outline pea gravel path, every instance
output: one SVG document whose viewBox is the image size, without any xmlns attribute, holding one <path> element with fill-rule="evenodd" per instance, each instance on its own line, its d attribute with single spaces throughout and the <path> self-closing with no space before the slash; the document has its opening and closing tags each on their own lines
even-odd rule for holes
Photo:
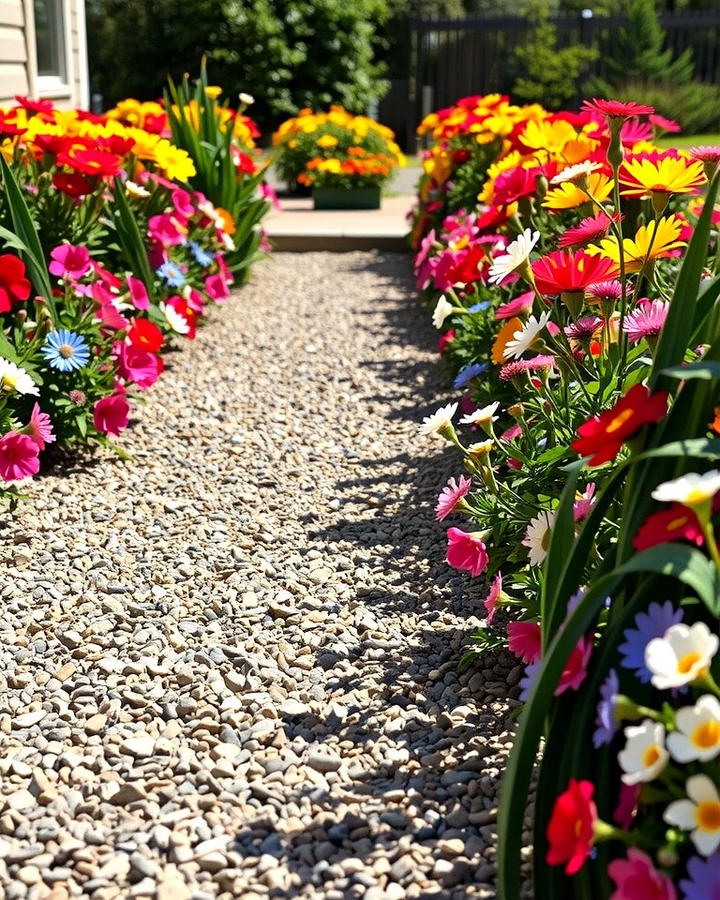
<svg viewBox="0 0 720 900">
<path fill-rule="evenodd" d="M 0 522 L 4 568 L 0 640 L 0 896 L 7 898 L 125 897 L 192 898 L 442 898 L 494 897 L 493 844 L 497 778 L 510 739 L 507 717 L 520 673 L 509 657 L 491 658 L 459 676 L 458 652 L 482 607 L 478 585 L 443 562 L 443 528 L 432 520 L 433 499 L 457 462 L 453 454 L 417 438 L 417 423 L 442 397 L 426 316 L 417 308 L 400 254 L 282 255 L 257 267 L 252 283 L 214 315 L 195 343 L 175 355 L 122 442 L 134 459 L 125 464 L 106 452 L 80 462 L 63 461 L 28 487 L 30 499 Z"/>
</svg>

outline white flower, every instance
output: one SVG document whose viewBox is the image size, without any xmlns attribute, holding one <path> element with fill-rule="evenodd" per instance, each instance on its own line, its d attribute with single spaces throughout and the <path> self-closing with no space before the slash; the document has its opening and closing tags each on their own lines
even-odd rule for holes
<svg viewBox="0 0 720 900">
<path fill-rule="evenodd" d="M 453 403 L 438 409 L 435 413 L 425 418 L 420 426 L 420 433 L 426 435 L 438 435 L 441 429 L 449 427 L 452 423 L 452 419 L 456 412 L 458 407 L 458 403 Z"/>
<path fill-rule="evenodd" d="M 125 191 L 128 196 L 139 199 L 143 199 L 150 196 L 150 192 L 144 187 L 128 179 L 125 184 Z"/>
<path fill-rule="evenodd" d="M 503 351 L 503 355 L 505 359 L 513 358 L 517 359 L 534 344 L 541 332 L 546 328 L 551 316 L 550 312 L 545 312 L 541 314 L 539 320 L 532 314 L 519 330 L 515 332 L 512 339 L 508 341 Z"/>
<path fill-rule="evenodd" d="M 573 181 L 586 177 L 602 167 L 599 163 L 587 160 L 567 167 L 560 172 L 551 179 L 551 184 L 559 184 L 564 182 Z"/>
<path fill-rule="evenodd" d="M 665 822 L 691 833 L 691 840 L 700 854 L 707 857 L 713 854 L 720 844 L 720 799 L 713 781 L 706 775 L 701 774 L 689 777 L 685 785 L 688 798 L 672 802 L 666 809 L 663 817 Z"/>
<path fill-rule="evenodd" d="M 453 306 L 447 300 L 444 295 L 441 295 L 436 304 L 432 317 L 433 324 L 436 329 L 440 329 L 448 316 L 452 314 Z"/>
<path fill-rule="evenodd" d="M 543 510 L 534 517 L 529 524 L 522 542 L 523 546 L 528 547 L 530 564 L 536 566 L 541 565 L 546 558 L 556 517 L 556 510 Z"/>
<path fill-rule="evenodd" d="M 667 765 L 669 758 L 669 754 L 665 747 L 665 727 L 661 724 L 646 718 L 639 726 L 631 726 L 624 729 L 626 740 L 625 748 L 618 754 L 618 761 L 625 774 L 621 777 L 624 784 L 631 785 L 651 781 L 656 778 Z"/>
<path fill-rule="evenodd" d="M 707 694 L 700 697 L 693 706 L 680 708 L 675 715 L 675 730 L 667 736 L 667 746 L 674 759 L 683 764 L 695 760 L 706 761 L 715 757 L 720 751 L 720 703 L 716 697 Z"/>
<path fill-rule="evenodd" d="M 491 266 L 488 279 L 489 283 L 497 284 L 504 280 L 508 275 L 515 271 L 526 262 L 532 250 L 540 237 L 540 232 L 527 229 L 507 246 L 505 254 L 496 258 Z"/>
<path fill-rule="evenodd" d="M 703 474 L 689 473 L 674 480 L 662 483 L 652 492 L 652 498 L 662 502 L 678 502 L 687 506 L 699 505 L 712 499 L 720 489 L 720 470 L 714 469 Z"/>
<path fill-rule="evenodd" d="M 465 416 L 459 420 L 461 424 L 485 424 L 496 421 L 498 417 L 494 415 L 499 406 L 497 401 L 489 405 L 479 409 Z"/>
<path fill-rule="evenodd" d="M 190 330 L 190 326 L 186 319 L 176 310 L 171 306 L 160 302 L 159 307 L 173 331 L 179 334 L 187 334 Z"/>
<path fill-rule="evenodd" d="M 240 92 L 238 98 L 240 103 L 246 106 L 252 105 L 254 103 L 254 99 L 253 95 L 249 94 L 250 93 Z"/>
<path fill-rule="evenodd" d="M 39 395 L 39 390 L 31 377 L 24 368 L 20 367 L 4 358 L 0 358 L 0 390 L 22 394 Z"/>
<path fill-rule="evenodd" d="M 709 668 L 712 658 L 717 651 L 719 642 L 717 636 L 711 633 L 707 625 L 702 622 L 697 622 L 690 626 L 681 623 L 670 626 L 662 638 L 655 638 L 648 643 L 645 649 L 645 664 L 652 674 L 651 683 L 660 690 L 679 687 L 692 682 L 699 678 Z"/>
<path fill-rule="evenodd" d="M 228 252 L 233 252 L 236 248 L 233 238 L 223 230 L 221 230 L 221 238 L 223 245 Z"/>
</svg>

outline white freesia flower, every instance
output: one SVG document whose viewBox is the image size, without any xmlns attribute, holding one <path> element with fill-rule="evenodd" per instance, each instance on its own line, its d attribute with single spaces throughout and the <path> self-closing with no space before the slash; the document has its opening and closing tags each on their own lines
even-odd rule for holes
<svg viewBox="0 0 720 900">
<path fill-rule="evenodd" d="M 652 639 L 645 648 L 645 664 L 652 676 L 651 683 L 660 690 L 675 688 L 692 682 L 701 677 L 709 667 L 719 643 L 717 635 L 711 633 L 705 622 L 696 622 L 691 626 L 681 623 L 673 625 L 666 631 L 664 637 Z"/>
<path fill-rule="evenodd" d="M 494 415 L 500 405 L 497 401 L 489 405 L 476 410 L 460 419 L 460 424 L 485 424 L 496 421 L 498 417 Z"/>
<path fill-rule="evenodd" d="M 551 184 L 558 184 L 566 182 L 571 182 L 588 176 L 602 167 L 599 163 L 587 160 L 567 167 L 560 172 L 551 179 Z"/>
<path fill-rule="evenodd" d="M 508 275 L 515 271 L 525 263 L 540 237 L 539 231 L 533 231 L 527 228 L 507 246 L 505 254 L 496 258 L 490 268 L 488 281 L 493 284 L 497 284 L 504 280 Z"/>
<path fill-rule="evenodd" d="M 640 725 L 624 728 L 626 740 L 625 748 L 618 754 L 618 761 L 624 772 L 621 780 L 628 785 L 633 785 L 654 780 L 667 766 L 669 754 L 665 746 L 665 726 L 646 718 Z"/>
<path fill-rule="evenodd" d="M 444 295 L 441 295 L 436 304 L 432 317 L 433 324 L 436 329 L 440 329 L 448 316 L 452 314 L 453 308 L 452 304 L 448 301 Z"/>
<path fill-rule="evenodd" d="M 534 344 L 540 334 L 546 327 L 551 317 L 551 312 L 543 312 L 538 319 L 532 314 L 519 330 L 515 332 L 512 339 L 508 341 L 503 351 L 503 355 L 505 359 L 513 358 L 517 359 Z"/>
<path fill-rule="evenodd" d="M 179 334 L 187 334 L 190 330 L 190 326 L 186 319 L 176 310 L 171 306 L 160 302 L 159 307 L 173 331 Z"/>
<path fill-rule="evenodd" d="M 689 473 L 671 481 L 660 484 L 652 493 L 653 498 L 662 502 L 678 502 L 687 506 L 699 505 L 712 499 L 720 490 L 720 470 L 714 469 L 703 474 Z"/>
<path fill-rule="evenodd" d="M 251 105 L 255 102 L 253 95 L 245 92 L 241 92 L 238 96 L 239 102 L 247 106 Z"/>
<path fill-rule="evenodd" d="M 707 694 L 700 697 L 693 706 L 683 707 L 676 712 L 675 721 L 675 729 L 667 736 L 667 746 L 673 758 L 679 762 L 684 763 L 696 760 L 705 761 L 712 759 L 720 753 L 720 703 L 714 695 Z"/>
<path fill-rule="evenodd" d="M 458 403 L 453 403 L 440 408 L 433 414 L 425 418 L 420 426 L 420 432 L 425 435 L 438 435 L 441 429 L 451 427 L 452 425 L 452 419 L 456 412 L 458 407 Z"/>
<path fill-rule="evenodd" d="M 529 560 L 531 565 L 538 566 L 542 564 L 546 558 L 557 513 L 553 510 L 543 510 L 534 517 L 529 524 L 522 542 L 529 552 Z"/>
<path fill-rule="evenodd" d="M 705 857 L 711 856 L 720 845 L 720 798 L 713 782 L 707 775 L 701 774 L 689 777 L 685 785 L 688 798 L 672 802 L 666 809 L 663 817 L 665 822 L 691 833 L 690 837 L 698 852 Z"/>
<path fill-rule="evenodd" d="M 39 390 L 34 381 L 24 368 L 20 367 L 4 358 L 0 358 L 0 390 L 22 394 L 39 395 Z"/>
</svg>

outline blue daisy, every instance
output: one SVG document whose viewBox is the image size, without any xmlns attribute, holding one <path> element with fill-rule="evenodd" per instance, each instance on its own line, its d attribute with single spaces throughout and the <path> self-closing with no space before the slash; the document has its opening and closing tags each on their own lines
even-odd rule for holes
<svg viewBox="0 0 720 900">
<path fill-rule="evenodd" d="M 489 301 L 481 301 L 474 304 L 468 308 L 468 312 L 475 313 L 487 309 L 489 305 Z"/>
<path fill-rule="evenodd" d="M 611 669 L 600 691 L 601 698 L 597 706 L 596 727 L 593 736 L 593 743 L 596 749 L 605 744 L 610 744 L 618 729 L 618 723 L 615 717 L 615 711 L 616 697 L 619 691 L 619 679 L 616 671 Z"/>
<path fill-rule="evenodd" d="M 473 363 L 463 368 L 456 377 L 453 383 L 453 387 L 456 389 L 460 389 L 464 387 L 473 379 L 481 375 L 487 368 L 488 363 Z"/>
<path fill-rule="evenodd" d="M 198 243 L 190 241 L 188 244 L 196 261 L 200 266 L 207 267 L 211 265 L 215 258 L 215 255 L 205 250 Z"/>
<path fill-rule="evenodd" d="M 60 329 L 50 332 L 47 336 L 41 351 L 45 359 L 51 367 L 65 373 L 81 369 L 86 365 L 90 357 L 90 350 L 84 338 L 79 335 L 65 329 Z"/>
<path fill-rule="evenodd" d="M 160 266 L 155 272 L 166 281 L 169 286 L 176 288 L 182 288 L 186 283 L 186 278 L 180 266 L 168 260 Z"/>
<path fill-rule="evenodd" d="M 645 665 L 645 648 L 652 639 L 663 637 L 667 629 L 683 620 L 683 609 L 675 609 L 669 600 L 661 604 L 651 602 L 646 613 L 638 613 L 635 617 L 635 628 L 626 630 L 624 634 L 625 642 L 618 647 L 623 656 L 620 664 L 625 668 L 633 670 L 640 681 L 644 683 L 649 683 L 651 679 L 651 673 Z"/>
<path fill-rule="evenodd" d="M 715 900 L 718 896 L 718 892 L 720 888 L 720 852 L 716 851 L 713 855 L 705 859 L 695 856 L 690 859 L 687 865 L 688 878 L 680 880 L 679 885 L 683 893 L 683 900 Z"/>
</svg>

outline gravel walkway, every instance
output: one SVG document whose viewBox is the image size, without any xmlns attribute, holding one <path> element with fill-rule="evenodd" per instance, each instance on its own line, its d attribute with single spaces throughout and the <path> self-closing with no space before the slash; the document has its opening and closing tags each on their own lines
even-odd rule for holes
<svg viewBox="0 0 720 900">
<path fill-rule="evenodd" d="M 406 277 L 407 260 L 398 254 L 280 255 L 256 268 L 253 281 L 171 363 L 122 443 L 134 460 L 124 464 L 106 452 L 79 463 L 65 461 L 28 487 L 30 498 L 0 523 L 5 569 L 0 636 L 0 895 L 6 898 L 126 897 L 191 898 L 461 898 L 494 896 L 493 842 L 498 772 L 510 739 L 506 714 L 521 671 L 505 656 L 458 675 L 458 653 L 481 608 L 478 587 L 444 563 L 443 528 L 432 520 L 433 500 L 457 459 L 417 438 L 417 422 L 438 404 L 433 341 Z"/>
</svg>

